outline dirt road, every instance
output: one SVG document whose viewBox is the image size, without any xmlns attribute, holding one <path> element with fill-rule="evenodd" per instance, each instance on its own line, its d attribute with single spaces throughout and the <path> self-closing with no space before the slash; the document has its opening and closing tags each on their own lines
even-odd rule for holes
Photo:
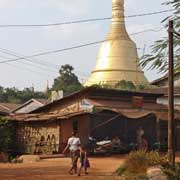
<svg viewBox="0 0 180 180">
<path fill-rule="evenodd" d="M 89 171 L 89 175 L 83 175 L 83 173 L 81 177 L 79 177 L 76 175 L 70 175 L 67 173 L 68 171 L 70 161 L 68 158 L 54 159 L 44 160 L 40 162 L 36 163 L 26 164 L 0 164 L 0 180 L 74 180 L 78 179 L 91 180 L 119 180 L 120 178 L 115 175 L 114 172 L 117 168 L 124 160 L 125 156 L 119 156 L 115 157 L 94 158 L 90 158 L 91 166 L 90 170 Z"/>
</svg>

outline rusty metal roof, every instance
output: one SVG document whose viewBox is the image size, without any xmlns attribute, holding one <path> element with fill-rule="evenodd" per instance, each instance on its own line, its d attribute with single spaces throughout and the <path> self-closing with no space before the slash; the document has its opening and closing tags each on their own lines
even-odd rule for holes
<svg viewBox="0 0 180 180">
<path fill-rule="evenodd" d="M 10 115 L 8 118 L 9 120 L 14 121 L 28 122 L 41 121 L 51 121 L 58 120 L 67 119 L 71 117 L 80 115 L 85 114 L 89 113 L 87 112 L 89 111 L 79 111 L 81 112 L 77 112 L 66 114 L 58 114 L 60 113 L 47 114 L 49 113 L 45 114 L 40 113 L 34 114 L 18 114 Z"/>
<path fill-rule="evenodd" d="M 37 113 L 42 112 L 51 108 L 52 107 L 57 106 L 60 104 L 64 103 L 68 100 L 72 100 L 73 97 L 78 97 L 86 95 L 89 96 L 100 97 L 100 96 L 105 98 L 109 97 L 109 98 L 113 97 L 117 98 L 115 97 L 132 96 L 139 96 L 151 98 L 155 98 L 163 96 L 164 95 L 156 92 L 151 92 L 151 93 L 143 91 L 130 91 L 124 90 L 112 89 L 102 88 L 95 86 L 90 86 L 92 87 L 87 87 L 70 95 L 63 98 L 59 100 L 57 100 L 53 102 L 51 102 L 42 107 L 39 108 L 31 112 L 32 113 Z"/>
<path fill-rule="evenodd" d="M 0 103 L 0 113 L 8 114 L 14 109 L 20 106 L 20 104 L 6 103 Z"/>
</svg>

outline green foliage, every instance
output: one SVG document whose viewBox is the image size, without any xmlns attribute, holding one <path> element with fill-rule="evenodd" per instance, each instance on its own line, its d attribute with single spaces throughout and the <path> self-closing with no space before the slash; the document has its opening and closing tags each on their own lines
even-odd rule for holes
<svg viewBox="0 0 180 180">
<path fill-rule="evenodd" d="M 115 89 L 119 89 L 123 90 L 134 91 L 142 90 L 146 88 L 147 88 L 151 87 L 149 85 L 144 83 L 138 84 L 135 85 L 132 81 L 121 80 L 123 81 L 119 81 L 115 86 Z"/>
<path fill-rule="evenodd" d="M 158 152 L 154 151 L 150 152 L 140 151 L 134 151 L 129 154 L 124 164 L 119 167 L 116 172 L 117 172 L 117 174 L 124 177 L 125 179 L 130 180 L 134 180 L 138 179 L 146 180 L 147 178 L 146 174 L 147 168 L 152 167 L 150 166 L 163 165 L 167 163 L 167 161 L 165 157 L 161 158 Z"/>
<path fill-rule="evenodd" d="M 121 176 L 123 180 L 144 180 L 148 179 L 146 175 L 147 168 L 151 167 L 152 166 L 162 166 L 162 169 L 164 173 L 168 176 L 169 180 L 180 180 L 180 163 L 176 163 L 176 164 L 175 168 L 170 165 L 166 156 L 161 157 L 159 153 L 155 151 L 149 152 L 148 153 L 144 151 L 133 151 L 135 152 L 131 152 L 128 157 L 124 164 L 119 167 L 116 172 L 117 174 Z"/>
<path fill-rule="evenodd" d="M 115 85 L 116 90 L 117 89 L 128 90 L 135 90 L 136 88 L 136 87 L 133 82 L 129 81 L 124 80 L 120 81 Z"/>
<path fill-rule="evenodd" d="M 128 165 L 124 164 L 120 166 L 116 171 L 117 174 L 121 176 L 122 175 L 124 175 L 127 171 L 127 166 Z"/>
<path fill-rule="evenodd" d="M 136 152 L 131 152 L 128 157 L 126 161 L 126 164 L 129 171 L 133 173 L 146 173 L 146 172 L 148 165 L 148 157 L 146 152 L 144 151 L 134 151 Z"/>
<path fill-rule="evenodd" d="M 163 156 L 161 157 L 159 153 L 160 152 L 154 151 L 150 151 L 152 152 L 147 153 L 148 162 L 148 166 L 165 165 L 163 164 L 165 164 L 169 161 L 168 160 L 167 156 Z"/>
<path fill-rule="evenodd" d="M 101 88 L 113 89 L 124 90 L 131 91 L 135 91 L 142 90 L 146 88 L 151 87 L 147 84 L 138 84 L 136 85 L 131 81 L 122 80 L 120 81 L 114 85 L 106 84 L 100 84 L 102 83 L 93 86 Z"/>
<path fill-rule="evenodd" d="M 109 84 L 100 83 L 92 86 L 99 88 L 113 89 L 114 89 L 114 86 L 113 86 Z"/>
<path fill-rule="evenodd" d="M 8 121 L 6 118 L 2 117 L 0 117 L 0 151 L 4 152 L 8 152 L 9 150 L 13 150 L 15 147 L 15 143 L 14 139 L 15 135 L 15 127 L 13 123 Z"/>
<path fill-rule="evenodd" d="M 145 175 L 147 174 L 142 173 L 142 174 L 130 172 L 128 169 L 127 165 L 123 164 L 125 165 L 121 165 L 117 170 L 116 173 L 123 178 L 121 179 L 124 180 L 148 180 L 147 176 Z"/>
<path fill-rule="evenodd" d="M 26 88 L 23 90 L 19 90 L 16 88 L 6 88 L 0 87 L 0 102 L 13 103 L 23 103 L 27 101 L 32 98 L 46 98 L 46 95 L 44 93 L 40 92 L 36 92 L 32 89 L 34 88 Z"/>
<path fill-rule="evenodd" d="M 140 65 L 141 64 L 143 68 L 147 67 L 150 69 L 156 69 L 160 72 L 167 72 L 168 68 L 168 38 L 166 37 L 162 39 L 156 41 L 152 46 L 151 54 L 147 54 L 142 57 L 141 61 Z M 178 0 L 170 0 L 163 4 L 173 7 L 174 11 L 173 16 L 170 16 L 166 18 L 162 21 L 162 23 L 166 23 L 166 28 L 167 26 L 167 22 L 170 19 L 174 20 L 174 27 L 176 32 L 180 32 L 180 1 Z M 174 69 L 175 67 L 175 72 L 180 72 L 180 42 L 179 38 L 175 37 L 174 38 L 175 57 Z"/>
<path fill-rule="evenodd" d="M 163 165 L 163 172 L 167 175 L 169 180 L 180 180 L 180 163 L 176 163 L 175 168 L 170 166 L 167 162 L 166 165 Z"/>
<path fill-rule="evenodd" d="M 82 86 L 78 79 L 78 78 L 73 72 L 74 68 L 70 65 L 67 64 L 62 66 L 61 67 L 59 71 L 59 78 L 58 76 L 55 80 L 54 78 L 54 83 L 52 87 L 52 90 L 56 91 L 61 90 L 63 90 L 65 94 L 69 94 L 79 90 L 83 87 Z"/>
</svg>

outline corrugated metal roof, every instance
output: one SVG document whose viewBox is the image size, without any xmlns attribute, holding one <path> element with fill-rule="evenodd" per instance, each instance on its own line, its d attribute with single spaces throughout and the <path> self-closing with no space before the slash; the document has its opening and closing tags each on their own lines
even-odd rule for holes
<svg viewBox="0 0 180 180">
<path fill-rule="evenodd" d="M 57 113 L 51 114 L 44 114 L 40 113 L 36 114 L 16 114 L 9 116 L 9 118 L 8 119 L 12 121 L 17 121 L 28 122 L 32 121 L 30 122 L 39 121 L 45 121 L 58 120 L 67 119 L 71 117 L 80 115 L 85 114 L 86 114 L 89 112 L 87 111 L 79 111 L 81 112 L 77 112 L 66 114 L 64 114 L 60 113 L 62 114 Z"/>
<path fill-rule="evenodd" d="M 20 106 L 20 104 L 6 103 L 0 103 L 0 111 L 1 113 L 5 113 L 9 114 L 12 110 Z"/>
<path fill-rule="evenodd" d="M 166 74 L 166 75 L 151 82 L 150 84 L 152 85 L 156 85 L 162 81 L 167 80 L 168 80 L 168 74 Z M 180 72 L 178 72 L 174 74 L 174 77 L 178 76 L 179 74 L 180 76 Z"/>
<path fill-rule="evenodd" d="M 78 97 L 82 96 L 86 94 L 89 94 L 86 96 L 92 96 L 97 97 L 101 96 L 105 98 L 109 97 L 121 97 L 126 95 L 127 96 L 137 96 L 148 97 L 155 98 L 163 96 L 163 94 L 160 94 L 156 92 L 152 93 L 149 93 L 145 91 L 130 91 L 114 89 L 101 88 L 94 86 L 90 87 L 88 87 L 74 93 L 59 100 L 57 100 L 53 102 L 51 102 L 42 107 L 39 108 L 34 111 L 30 112 L 33 113 L 37 113 L 42 112 L 51 108 L 52 107 L 58 106 L 60 104 L 65 103 L 65 101 L 70 100 L 74 97 Z"/>
</svg>

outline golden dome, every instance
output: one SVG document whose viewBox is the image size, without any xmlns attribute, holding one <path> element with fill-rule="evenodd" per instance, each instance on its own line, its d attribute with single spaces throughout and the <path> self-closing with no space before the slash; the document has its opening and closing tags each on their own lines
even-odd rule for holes
<svg viewBox="0 0 180 180">
<path fill-rule="evenodd" d="M 96 66 L 89 79 L 85 84 L 85 86 L 90 86 L 96 84 L 105 84 L 114 85 L 122 80 L 131 81 L 135 84 L 145 83 L 147 84 L 148 82 L 144 75 L 144 72 L 140 69 L 139 64 L 139 60 L 137 52 L 136 44 L 131 40 L 126 30 L 124 16 L 124 0 L 112 0 L 112 18 L 110 30 L 107 36 L 105 41 L 101 45 L 97 58 Z"/>
</svg>

